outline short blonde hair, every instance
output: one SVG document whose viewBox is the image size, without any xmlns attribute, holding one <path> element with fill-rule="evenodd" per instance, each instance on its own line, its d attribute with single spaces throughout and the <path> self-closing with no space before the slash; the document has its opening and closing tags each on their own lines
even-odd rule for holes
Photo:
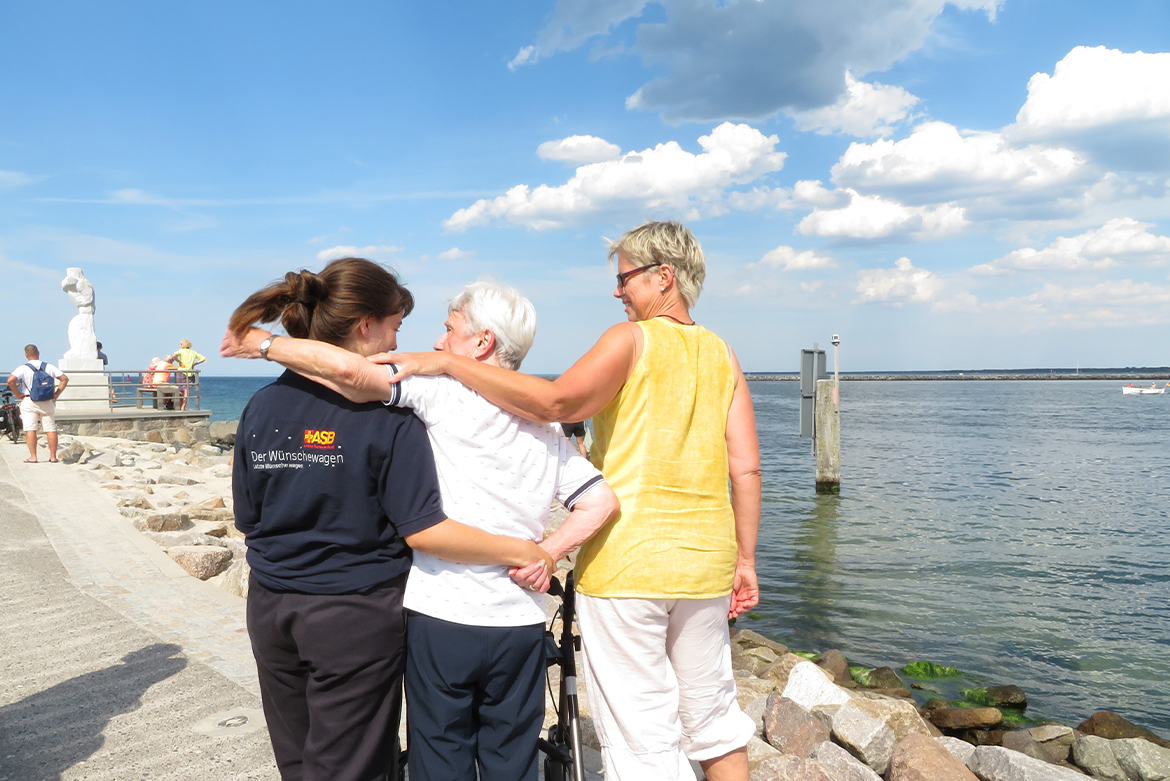
<svg viewBox="0 0 1170 781">
<path fill-rule="evenodd" d="M 697 303 L 705 277 L 705 256 L 698 241 L 686 227 L 679 223 L 671 221 L 651 221 L 628 231 L 609 245 L 609 261 L 616 264 L 616 258 L 620 252 L 636 267 L 657 263 L 672 267 L 679 291 L 688 309 L 693 308 Z"/>
<path fill-rule="evenodd" d="M 180 347 L 184 349 L 189 349 L 192 345 L 189 339 L 184 338 L 180 340 Z"/>
</svg>

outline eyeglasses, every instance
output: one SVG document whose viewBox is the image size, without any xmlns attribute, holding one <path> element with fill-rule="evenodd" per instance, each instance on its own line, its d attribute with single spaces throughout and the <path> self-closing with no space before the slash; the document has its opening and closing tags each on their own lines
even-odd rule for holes
<svg viewBox="0 0 1170 781">
<path fill-rule="evenodd" d="M 656 262 L 622 273 L 618 273 L 616 276 L 618 288 L 624 289 L 625 286 L 628 279 L 637 274 L 651 268 L 662 265 L 662 262 Z"/>
</svg>

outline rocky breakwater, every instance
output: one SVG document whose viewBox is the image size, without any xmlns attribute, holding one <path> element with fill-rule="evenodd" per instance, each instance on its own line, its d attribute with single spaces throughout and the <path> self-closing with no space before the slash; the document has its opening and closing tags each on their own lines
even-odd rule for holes
<svg viewBox="0 0 1170 781">
<path fill-rule="evenodd" d="M 756 721 L 757 733 L 747 748 L 752 781 L 1016 781 L 1071 781 L 1094 778 L 1116 781 L 1170 781 L 1170 743 L 1113 713 L 1099 711 L 1076 727 L 1025 720 L 1026 694 L 1016 686 L 971 687 L 958 702 L 932 698 L 920 708 L 902 676 L 945 677 L 957 671 L 924 662 L 902 668 L 902 675 L 893 669 L 850 666 L 844 655 L 834 649 L 821 654 L 791 652 L 786 646 L 750 630 L 732 631 L 732 657 L 740 706 Z M 934 685 L 910 681 L 910 687 L 933 692 Z"/>
<path fill-rule="evenodd" d="M 112 504 L 145 536 L 157 544 L 189 574 L 241 597 L 247 596 L 249 570 L 243 536 L 235 529 L 231 489 L 233 424 L 216 424 L 211 443 L 137 441 L 106 437 L 62 436 L 59 459 L 79 471 L 83 476 L 95 482 Z"/>
</svg>

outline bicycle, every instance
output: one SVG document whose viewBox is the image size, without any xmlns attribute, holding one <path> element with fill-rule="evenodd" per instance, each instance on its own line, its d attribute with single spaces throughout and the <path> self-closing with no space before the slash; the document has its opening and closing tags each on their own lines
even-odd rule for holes
<svg viewBox="0 0 1170 781">
<path fill-rule="evenodd" d="M 19 443 L 21 434 L 23 429 L 19 406 L 15 401 L 12 392 L 3 388 L 0 392 L 0 435 L 7 434 L 15 445 Z"/>
<path fill-rule="evenodd" d="M 562 602 L 551 623 L 560 617 L 562 624 L 559 641 L 550 629 L 545 629 L 546 669 L 559 666 L 560 682 L 556 706 L 557 722 L 549 728 L 547 738 L 538 738 L 538 747 L 544 754 L 544 777 L 546 781 L 585 781 L 582 734 L 577 683 L 575 651 L 580 650 L 580 637 L 574 634 L 572 628 L 575 617 L 575 599 L 574 576 L 570 571 L 563 586 L 556 577 L 552 577 L 548 594 L 561 597 Z M 389 781 L 404 781 L 410 747 L 401 748 L 395 737 L 395 749 L 387 775 Z M 551 682 L 546 675 L 546 682 L 551 690 Z M 393 717 L 395 724 L 399 718 Z"/>
</svg>

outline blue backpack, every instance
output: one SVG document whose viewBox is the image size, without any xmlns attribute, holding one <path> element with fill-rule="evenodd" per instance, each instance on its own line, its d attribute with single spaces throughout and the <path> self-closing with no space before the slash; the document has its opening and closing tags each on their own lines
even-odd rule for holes
<svg viewBox="0 0 1170 781">
<path fill-rule="evenodd" d="M 55 383 L 54 379 L 45 369 L 46 364 L 42 361 L 39 369 L 31 363 L 26 364 L 33 369 L 33 376 L 30 385 L 29 397 L 34 401 L 47 401 L 53 399 L 55 392 Z"/>
</svg>

